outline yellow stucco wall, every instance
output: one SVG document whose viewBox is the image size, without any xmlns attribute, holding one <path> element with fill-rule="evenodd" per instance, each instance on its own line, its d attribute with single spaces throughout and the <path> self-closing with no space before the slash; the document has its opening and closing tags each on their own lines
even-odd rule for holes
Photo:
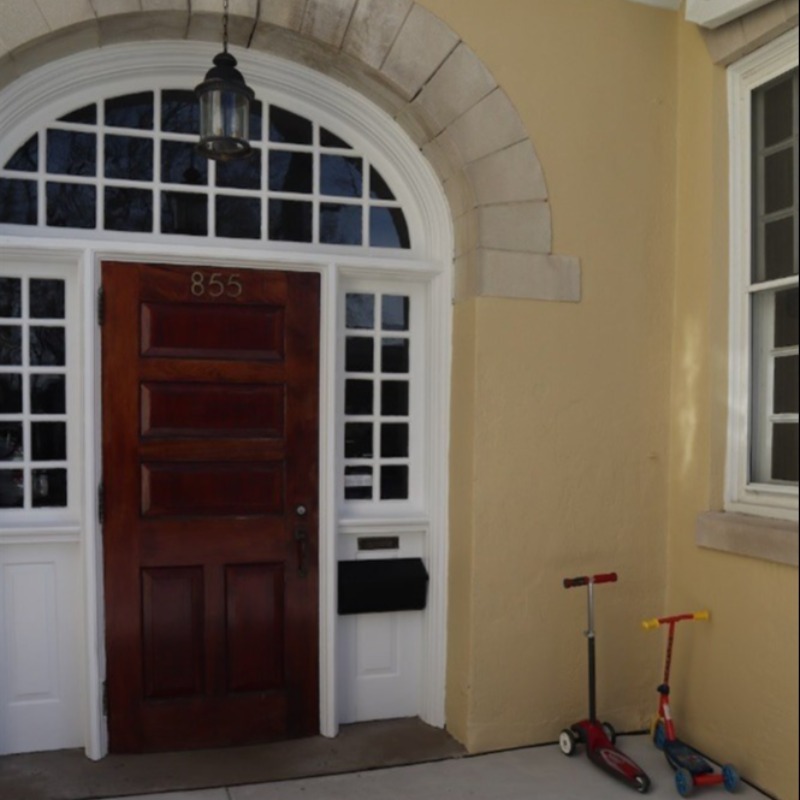
<svg viewBox="0 0 800 800">
<path fill-rule="evenodd" d="M 694 541 L 695 521 L 699 512 L 721 509 L 725 430 L 722 415 L 727 399 L 727 282 L 728 155 L 725 69 L 711 65 L 702 39 L 694 26 L 679 26 L 678 208 L 670 479 L 670 506 L 667 607 L 672 614 L 708 607 L 713 615 L 709 624 L 686 625 L 677 632 L 673 679 L 674 712 L 686 738 L 718 760 L 731 762 L 748 779 L 782 800 L 798 800 L 798 571 L 795 567 L 699 548 Z"/>
<path fill-rule="evenodd" d="M 554 250 L 582 258 L 584 299 L 578 305 L 483 299 L 456 307 L 454 399 L 474 388 L 474 428 L 462 424 L 454 402 L 452 574 L 448 724 L 472 751 L 554 740 L 559 728 L 585 714 L 584 592 L 559 589 L 564 575 L 616 569 L 620 583 L 598 589 L 599 712 L 623 731 L 645 727 L 654 708 L 663 664 L 664 633 L 647 634 L 638 625 L 643 617 L 709 607 L 713 622 L 680 629 L 673 672 L 674 706 L 683 736 L 714 758 L 734 763 L 747 779 L 785 800 L 798 796 L 798 569 L 698 548 L 693 537 L 697 513 L 721 507 L 727 389 L 727 122 L 725 72 L 712 64 L 699 31 L 673 14 L 624 2 L 567 0 L 492 3 L 491 13 L 480 0 L 424 0 L 425 5 L 448 21 L 488 66 L 520 112 L 543 164 L 553 210 Z M 474 502 L 471 514 L 460 505 L 464 497 Z"/>
<path fill-rule="evenodd" d="M 619 583 L 597 589 L 598 711 L 621 731 L 643 729 L 656 702 L 660 655 L 644 647 L 638 620 L 662 610 L 665 588 L 670 364 L 675 190 L 675 15 L 620 0 L 499 0 L 490 5 L 480 0 L 425 0 L 424 5 L 447 21 L 487 65 L 519 111 L 543 165 L 553 211 L 554 251 L 581 257 L 584 295 L 580 304 L 484 299 L 457 305 L 455 319 L 451 596 L 448 727 L 474 751 L 555 740 L 561 728 L 587 715 L 586 590 L 563 590 L 562 577 L 617 570 Z M 470 424 L 463 424 L 460 407 L 474 386 Z M 474 506 L 470 515 L 461 504 L 470 497 Z"/>
</svg>

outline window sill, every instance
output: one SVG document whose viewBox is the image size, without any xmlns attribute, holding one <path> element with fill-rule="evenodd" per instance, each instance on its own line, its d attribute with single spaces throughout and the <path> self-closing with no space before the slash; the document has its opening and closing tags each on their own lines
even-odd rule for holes
<svg viewBox="0 0 800 800">
<path fill-rule="evenodd" d="M 776 563 L 797 566 L 799 561 L 798 530 L 798 522 L 725 512 L 706 512 L 699 515 L 696 522 L 695 539 L 698 546 L 711 549 L 756 558 Z"/>
</svg>

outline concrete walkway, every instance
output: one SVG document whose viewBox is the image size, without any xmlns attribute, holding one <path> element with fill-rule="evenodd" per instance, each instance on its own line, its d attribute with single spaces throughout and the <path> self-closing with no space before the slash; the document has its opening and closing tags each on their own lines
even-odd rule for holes
<svg viewBox="0 0 800 800">
<path fill-rule="evenodd" d="M 125 800 L 629 800 L 638 795 L 634 790 L 599 771 L 585 756 L 581 749 L 570 759 L 563 755 L 557 746 L 553 745 L 471 757 L 456 757 L 436 762 L 403 767 L 380 769 L 320 777 L 153 795 L 127 796 Z M 674 785 L 674 773 L 646 735 L 620 736 L 617 745 L 647 772 L 652 782 L 651 789 L 645 796 L 654 800 L 676 800 L 679 796 Z M 743 783 L 734 796 L 740 800 L 762 800 L 768 796 Z M 696 788 L 696 798 L 727 797 L 728 793 L 720 786 Z"/>
</svg>

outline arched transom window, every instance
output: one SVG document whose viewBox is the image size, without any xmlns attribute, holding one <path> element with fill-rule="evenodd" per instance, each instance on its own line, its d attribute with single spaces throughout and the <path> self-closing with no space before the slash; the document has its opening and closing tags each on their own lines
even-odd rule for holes
<svg viewBox="0 0 800 800">
<path fill-rule="evenodd" d="M 378 169 L 350 143 L 318 122 L 274 104 L 255 102 L 251 115 L 252 157 L 231 162 L 209 162 L 196 152 L 199 113 L 194 93 L 185 89 L 156 89 L 107 98 L 75 109 L 42 126 L 9 157 L 0 170 L 0 223 L 43 228 L 133 233 L 395 249 L 411 249 L 409 227 L 398 199 Z"/>
</svg>

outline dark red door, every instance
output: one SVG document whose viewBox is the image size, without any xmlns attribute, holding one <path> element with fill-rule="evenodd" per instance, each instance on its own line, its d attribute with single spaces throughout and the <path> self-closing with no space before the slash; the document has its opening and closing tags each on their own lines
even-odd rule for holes
<svg viewBox="0 0 800 800">
<path fill-rule="evenodd" d="M 318 733 L 318 566 L 317 561 L 319 278 L 314 274 L 119 263 L 102 264 L 103 303 L 102 362 L 105 604 L 110 751 L 129 752 L 231 745 Z"/>
</svg>

